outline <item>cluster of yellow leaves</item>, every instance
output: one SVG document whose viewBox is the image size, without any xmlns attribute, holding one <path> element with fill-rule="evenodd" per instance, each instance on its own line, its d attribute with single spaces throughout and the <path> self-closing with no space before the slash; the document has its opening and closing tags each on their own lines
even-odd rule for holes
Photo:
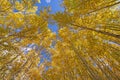
<svg viewBox="0 0 120 80">
<path fill-rule="evenodd" d="M 2 14 L 2 12 L 4 13 L 8 12 L 12 12 L 13 9 L 16 9 L 20 11 L 26 11 L 24 10 L 31 11 L 36 11 L 32 9 L 36 9 L 32 6 L 37 2 L 40 2 L 40 0 L 33 0 L 35 1 L 31 0 L 1 0 L 0 3 L 0 11 Z"/>
<path fill-rule="evenodd" d="M 40 62 L 40 52 L 37 53 L 35 50 L 31 50 L 28 54 L 25 54 L 24 51 L 22 53 L 21 49 L 28 45 L 33 43 L 39 46 L 43 46 L 43 49 L 48 48 L 49 48 L 51 44 L 53 39 L 55 39 L 55 34 L 50 31 L 50 29 L 48 29 L 48 23 L 46 19 L 44 19 L 44 17 L 48 17 L 47 11 L 41 12 L 40 11 L 40 16 L 36 14 L 35 13 L 37 9 L 37 8 L 33 6 L 37 1 L 41 2 L 39 1 L 41 0 L 19 0 L 21 1 L 15 0 L 0 0 L 0 79 L 11 80 L 9 79 L 22 80 L 28 79 L 31 80 L 35 79 L 40 80 L 41 74 L 44 69 L 44 67 L 38 67 L 38 63 Z M 18 10 L 18 12 L 13 12 L 14 8 Z M 20 39 L 20 41 L 17 41 L 17 39 Z M 17 29 L 21 31 L 16 31 Z"/>
<path fill-rule="evenodd" d="M 63 4 L 66 8 L 64 13 L 57 13 L 53 15 L 53 19 L 58 23 L 60 29 L 59 32 L 59 37 L 54 48 L 50 50 L 52 54 L 52 64 L 53 68 L 49 70 L 48 70 L 47 74 L 43 75 L 47 78 L 45 79 L 54 80 L 104 80 L 110 80 L 108 79 L 119 80 L 120 78 L 120 69 L 119 62 L 120 58 L 119 52 L 120 54 L 120 33 L 119 22 L 120 24 L 119 15 L 119 9 L 115 9 L 120 5 L 118 5 L 120 2 L 117 0 L 67 0 L 63 0 Z"/>
</svg>

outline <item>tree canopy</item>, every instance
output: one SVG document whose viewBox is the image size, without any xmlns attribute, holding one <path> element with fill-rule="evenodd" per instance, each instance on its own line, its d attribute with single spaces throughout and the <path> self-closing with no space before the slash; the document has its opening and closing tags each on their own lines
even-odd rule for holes
<svg viewBox="0 0 120 80">
<path fill-rule="evenodd" d="M 39 14 L 36 14 L 37 8 L 34 3 L 40 3 L 40 0 L 0 0 L 0 79 L 3 80 L 120 80 L 120 14 L 120 0 L 63 0 L 62 6 L 65 8 L 64 12 L 58 12 L 54 14 L 49 13 L 50 8 L 45 8 L 41 10 Z M 47 24 L 57 24 L 59 29 L 57 33 L 52 32 L 49 28 Z M 48 55 L 51 55 L 51 59 L 49 62 L 47 59 L 41 63 L 40 61 L 42 57 L 41 53 Z"/>
</svg>

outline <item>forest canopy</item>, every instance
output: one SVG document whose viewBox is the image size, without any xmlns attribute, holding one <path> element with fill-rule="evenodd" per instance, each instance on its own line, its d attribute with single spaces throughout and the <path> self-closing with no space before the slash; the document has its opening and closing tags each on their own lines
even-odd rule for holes
<svg viewBox="0 0 120 80">
<path fill-rule="evenodd" d="M 64 11 L 59 11 L 54 13 L 50 13 L 52 7 L 43 7 L 42 5 L 40 11 L 35 5 L 39 3 L 41 5 L 42 0 L 0 0 L 0 80 L 120 80 L 120 14 L 120 0 L 62 0 L 61 6 L 64 7 Z M 58 29 L 56 33 L 54 32 L 47 26 L 56 24 Z M 36 12 L 39 10 L 39 13 Z M 48 0 L 49 4 L 50 0 Z"/>
</svg>

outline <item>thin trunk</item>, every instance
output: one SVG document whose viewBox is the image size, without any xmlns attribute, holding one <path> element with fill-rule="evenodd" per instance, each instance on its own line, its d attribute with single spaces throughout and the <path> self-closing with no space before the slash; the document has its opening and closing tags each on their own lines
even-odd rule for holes
<svg viewBox="0 0 120 80">
<path fill-rule="evenodd" d="M 108 8 L 114 6 L 118 4 L 120 4 L 120 1 L 113 4 L 109 5 L 108 5 L 104 7 L 99 8 L 93 11 L 87 13 L 85 14 L 90 14 L 94 12 L 96 12 L 103 9 Z"/>
<path fill-rule="evenodd" d="M 83 64 L 88 72 L 88 74 L 89 74 L 91 79 L 94 80 L 99 80 L 101 78 L 97 76 L 97 75 L 88 64 L 86 60 L 85 60 L 81 54 L 79 54 L 79 52 L 72 44 L 71 42 L 72 48 L 75 52 L 76 54 L 76 55 L 80 60 L 80 62 L 81 60 Z"/>
<path fill-rule="evenodd" d="M 103 34 L 109 36 L 120 39 L 120 35 L 107 32 L 99 30 L 97 30 L 90 28 L 82 26 L 80 26 L 76 24 L 71 24 L 71 25 L 83 28 L 84 29 L 92 31 Z"/>
</svg>

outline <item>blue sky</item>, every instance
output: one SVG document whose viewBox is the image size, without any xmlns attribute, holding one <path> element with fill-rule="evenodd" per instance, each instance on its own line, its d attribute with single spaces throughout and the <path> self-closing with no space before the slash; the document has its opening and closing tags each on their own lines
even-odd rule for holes
<svg viewBox="0 0 120 80">
<path fill-rule="evenodd" d="M 62 4 L 62 0 L 41 0 L 41 3 L 37 3 L 36 6 L 38 6 L 38 11 L 35 13 L 39 14 L 40 10 L 45 7 L 51 7 L 50 15 L 51 14 L 55 14 L 57 12 L 63 12 L 64 10 L 64 8 L 60 5 Z M 41 52 L 41 57 L 42 55 L 40 62 L 41 63 L 37 65 L 39 65 L 45 61 L 45 60 L 50 61 L 51 61 L 51 55 L 49 54 L 44 50 L 42 51 Z M 58 28 L 57 24 L 48 24 L 48 26 L 52 31 L 53 32 L 57 33 L 58 32 Z"/>
<path fill-rule="evenodd" d="M 53 14 L 59 11 L 64 11 L 64 8 L 61 6 L 60 6 L 62 2 L 62 0 L 41 0 L 41 3 L 37 3 L 36 6 L 38 6 L 38 13 L 40 9 L 41 11 L 41 7 L 46 7 L 50 6 L 51 8 L 51 12 L 49 13 Z"/>
<path fill-rule="evenodd" d="M 63 0 L 41 0 L 41 2 L 39 3 L 37 3 L 34 5 L 38 7 L 38 9 L 36 13 L 39 14 L 40 10 L 41 10 L 45 7 L 51 7 L 50 15 L 51 14 L 55 14 L 57 12 L 63 12 L 64 10 L 64 9 L 61 5 Z M 48 26 L 51 30 L 53 32 L 57 33 L 58 31 L 58 29 L 57 24 L 48 24 Z M 13 10 L 14 12 L 18 12 L 18 10 L 16 9 Z M 22 0 L 18 0 L 20 1 Z"/>
<path fill-rule="evenodd" d="M 62 4 L 62 0 L 41 0 L 41 3 L 37 3 L 36 6 L 38 6 L 38 9 L 37 14 L 39 14 L 39 12 L 42 8 L 47 7 L 51 7 L 51 11 L 50 14 L 53 14 L 60 11 L 61 12 L 65 11 L 64 10 L 64 8 L 60 5 Z M 57 33 L 58 31 L 58 29 L 57 24 L 52 25 L 54 24 L 48 24 L 48 26 L 53 32 Z"/>
</svg>

